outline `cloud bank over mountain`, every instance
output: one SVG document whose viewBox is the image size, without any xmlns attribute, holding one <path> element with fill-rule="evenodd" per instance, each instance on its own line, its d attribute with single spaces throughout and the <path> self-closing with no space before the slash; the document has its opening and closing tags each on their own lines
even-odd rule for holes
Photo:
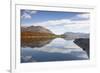
<svg viewBox="0 0 100 73">
<path fill-rule="evenodd" d="M 78 32 L 89 33 L 89 28 L 90 24 L 89 26 L 90 22 L 89 24 L 90 20 L 89 21 L 90 14 L 88 13 L 81 13 L 69 12 L 63 13 L 65 12 L 56 12 L 42 11 L 28 10 L 23 10 L 21 13 L 21 26 L 33 26 L 31 25 L 36 26 L 42 26 L 52 31 L 53 33 L 58 34 L 62 34 L 66 32 Z"/>
</svg>

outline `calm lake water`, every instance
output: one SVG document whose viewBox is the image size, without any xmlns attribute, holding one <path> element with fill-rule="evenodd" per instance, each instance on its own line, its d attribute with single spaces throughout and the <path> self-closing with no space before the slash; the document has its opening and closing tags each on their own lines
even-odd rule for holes
<svg viewBox="0 0 100 73">
<path fill-rule="evenodd" d="M 22 41 L 21 46 L 21 63 L 36 62 L 40 62 L 55 61 L 61 61 L 76 60 L 84 60 L 88 59 L 88 55 L 87 55 L 86 51 L 85 51 L 74 43 L 72 42 L 75 40 L 66 40 L 62 38 L 57 38 L 53 39 L 45 39 L 39 40 L 37 39 L 33 40 L 35 39 L 30 39 Z"/>
</svg>

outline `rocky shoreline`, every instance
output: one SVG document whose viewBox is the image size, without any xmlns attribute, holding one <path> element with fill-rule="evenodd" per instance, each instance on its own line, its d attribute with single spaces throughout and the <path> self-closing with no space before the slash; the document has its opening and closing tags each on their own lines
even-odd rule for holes
<svg viewBox="0 0 100 73">
<path fill-rule="evenodd" d="M 85 51 L 86 51 L 86 52 L 89 58 L 90 56 L 90 52 L 89 48 L 90 48 L 89 42 L 89 38 L 78 38 L 80 39 L 76 39 L 75 38 L 74 43 L 77 45 Z"/>
</svg>

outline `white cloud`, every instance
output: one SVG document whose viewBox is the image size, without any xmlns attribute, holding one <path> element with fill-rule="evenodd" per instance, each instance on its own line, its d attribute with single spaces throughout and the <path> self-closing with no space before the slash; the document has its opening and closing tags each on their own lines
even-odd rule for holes
<svg viewBox="0 0 100 73">
<path fill-rule="evenodd" d="M 89 14 L 78 14 L 77 17 L 82 18 L 89 18 Z"/>
<path fill-rule="evenodd" d="M 65 19 L 61 19 L 59 20 L 51 20 L 37 23 L 32 24 L 36 26 L 37 26 L 41 25 L 39 26 L 55 26 L 60 25 L 64 26 L 71 25 L 84 24 L 89 24 L 89 20 L 77 20 Z"/>
<path fill-rule="evenodd" d="M 32 18 L 30 14 L 26 13 L 22 13 L 24 14 L 20 17 L 26 19 L 31 19 Z"/>
<path fill-rule="evenodd" d="M 77 15 L 72 17 L 71 19 L 74 20 L 85 20 L 89 19 L 90 15 L 89 13 L 85 14 L 77 14 Z"/>
<path fill-rule="evenodd" d="M 32 14 L 36 14 L 38 12 L 34 10 L 33 12 L 33 10 L 29 12 Z"/>
<path fill-rule="evenodd" d="M 40 26 L 51 26 L 64 25 L 70 23 L 71 23 L 73 22 L 69 19 L 61 19 L 59 20 L 52 20 L 41 22 L 32 24 L 36 26 L 42 25 Z"/>
<path fill-rule="evenodd" d="M 53 32 L 57 34 L 61 34 L 65 32 L 72 32 L 70 31 L 74 32 L 73 31 L 85 32 L 89 32 L 89 19 L 86 20 L 82 19 L 84 20 L 80 20 L 66 19 L 61 19 L 57 20 L 51 20 L 40 22 L 35 23 L 31 24 L 28 25 L 38 26 L 42 26 L 45 27 L 49 29 Z M 82 18 L 87 18 L 88 16 L 88 14 L 80 14 L 76 16 Z M 24 18 L 32 18 L 30 16 L 26 14 L 25 16 L 27 16 Z M 31 13 L 36 13 L 34 11 Z M 57 25 L 57 29 L 56 27 Z M 61 29 L 60 27 L 61 25 Z M 59 26 L 59 27 L 58 28 L 58 26 Z M 67 30 L 66 31 L 66 29 L 67 29 Z M 57 31 L 58 31 L 58 32 L 57 33 Z"/>
<path fill-rule="evenodd" d="M 22 15 L 21 17 L 25 19 L 31 19 L 33 17 L 30 15 L 35 14 L 37 13 L 37 11 L 35 11 L 31 10 L 33 11 L 29 10 L 25 10 Z"/>
<path fill-rule="evenodd" d="M 36 14 L 38 12 L 35 10 L 25 10 L 24 13 L 32 14 Z"/>
<path fill-rule="evenodd" d="M 79 21 L 72 21 L 72 22 L 65 25 L 63 26 L 66 27 L 75 27 L 76 29 L 79 28 L 89 27 L 89 20 L 81 20 Z"/>
<path fill-rule="evenodd" d="M 53 33 L 58 34 L 62 34 L 66 32 L 80 32 L 89 33 L 89 20 L 78 20 L 80 21 L 76 20 L 77 21 L 74 20 L 66 19 L 63 19 L 59 20 L 53 20 L 41 22 L 32 24 L 32 25 L 37 26 L 42 26 L 47 28 L 51 30 Z M 61 27 L 61 28 L 60 29 L 60 27 Z"/>
<path fill-rule="evenodd" d="M 64 25 L 64 27 L 65 27 L 69 29 L 69 28 L 74 29 L 80 29 L 84 28 L 89 27 L 89 24 L 75 24 L 77 25 L 71 24 L 73 25 Z"/>
<path fill-rule="evenodd" d="M 64 25 L 64 26 L 67 30 L 67 32 L 71 32 L 69 31 L 74 32 L 78 32 L 89 33 L 89 24 L 78 24 L 74 25 L 76 24 L 73 24 L 69 25 Z"/>
</svg>

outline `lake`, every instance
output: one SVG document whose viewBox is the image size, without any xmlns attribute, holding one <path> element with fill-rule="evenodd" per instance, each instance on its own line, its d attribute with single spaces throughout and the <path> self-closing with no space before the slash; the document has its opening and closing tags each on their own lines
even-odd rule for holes
<svg viewBox="0 0 100 73">
<path fill-rule="evenodd" d="M 33 38 L 29 38 L 27 39 L 21 39 L 21 63 L 37 62 L 41 62 L 56 61 L 65 61 L 80 60 L 86 60 L 88 59 L 88 55 L 87 55 L 86 51 L 85 51 L 81 48 L 78 46 L 73 42 L 75 40 L 66 40 L 63 38 L 57 38 L 49 39 L 47 38 L 43 39 L 35 38 L 31 39 Z"/>
</svg>

